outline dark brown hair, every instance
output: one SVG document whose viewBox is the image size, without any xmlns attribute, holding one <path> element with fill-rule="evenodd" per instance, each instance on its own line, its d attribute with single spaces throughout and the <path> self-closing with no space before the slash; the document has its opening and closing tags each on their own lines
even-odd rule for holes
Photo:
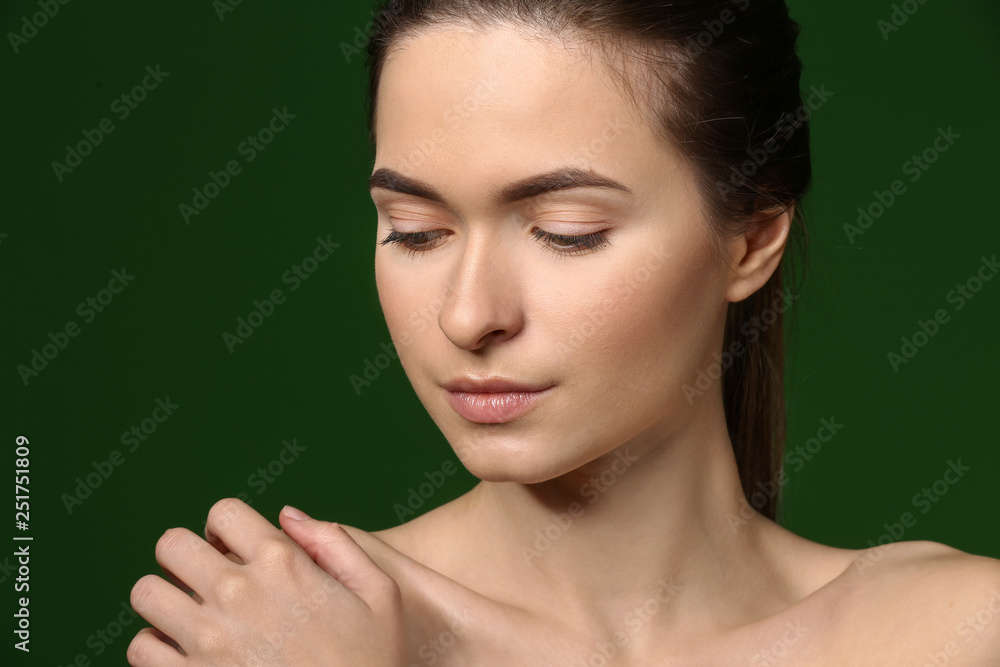
<svg viewBox="0 0 1000 667">
<path fill-rule="evenodd" d="M 645 110 L 655 135 L 690 161 L 708 218 L 713 224 L 721 255 L 725 238 L 744 233 L 755 224 L 794 208 L 793 225 L 784 257 L 766 285 L 744 300 L 729 305 L 719 367 L 728 429 L 746 499 L 762 514 L 776 520 L 780 501 L 780 474 L 785 441 L 784 340 L 782 289 L 795 294 L 796 258 L 805 264 L 806 238 L 801 202 L 812 182 L 807 108 L 800 93 L 801 62 L 797 54 L 798 24 L 790 18 L 785 0 L 672 0 L 668 2 L 629 0 L 384 0 L 379 4 L 368 45 L 368 136 L 374 147 L 378 87 L 386 57 L 404 38 L 441 25 L 467 26 L 512 25 L 550 35 L 571 36 L 600 49 L 636 107 Z"/>
</svg>

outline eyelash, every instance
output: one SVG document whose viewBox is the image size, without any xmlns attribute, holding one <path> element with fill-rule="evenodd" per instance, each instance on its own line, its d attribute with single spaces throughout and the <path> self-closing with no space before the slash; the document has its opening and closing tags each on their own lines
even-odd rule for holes
<svg viewBox="0 0 1000 667">
<path fill-rule="evenodd" d="M 537 239 L 544 242 L 546 249 L 562 256 L 586 254 L 591 251 L 602 248 L 611 244 L 604 232 L 595 232 L 590 234 L 577 236 L 553 234 L 536 228 L 531 234 Z M 416 243 L 425 238 L 433 232 L 404 233 L 393 230 L 385 239 L 381 241 L 379 245 L 396 244 L 408 250 L 408 255 L 412 256 L 418 252 L 424 252 L 434 247 L 420 247 Z M 559 249 L 553 246 L 552 241 L 568 245 L 569 249 Z"/>
</svg>

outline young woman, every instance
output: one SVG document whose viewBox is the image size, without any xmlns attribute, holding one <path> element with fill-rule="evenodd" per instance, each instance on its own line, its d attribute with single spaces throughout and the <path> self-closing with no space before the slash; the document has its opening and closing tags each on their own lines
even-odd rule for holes
<svg viewBox="0 0 1000 667">
<path fill-rule="evenodd" d="M 409 381 L 463 464 L 483 481 L 467 494 L 402 526 L 372 533 L 283 511 L 280 531 L 239 500 L 222 500 L 210 510 L 205 540 L 184 529 L 171 529 L 157 544 L 157 558 L 174 583 L 149 574 L 133 588 L 132 605 L 156 627 L 140 631 L 128 649 L 132 665 L 500 666 L 703 665 L 1000 665 L 1000 563 L 932 542 L 903 542 L 861 551 L 828 547 L 796 536 L 774 522 L 783 442 L 782 315 L 798 298 L 787 282 L 790 245 L 811 175 L 806 103 L 799 91 L 798 29 L 782 0 L 680 0 L 667 3 L 579 0 L 427 0 L 388 3 L 371 38 L 371 130 L 377 153 L 369 185 L 378 215 L 375 269 L 381 305 Z"/>
</svg>

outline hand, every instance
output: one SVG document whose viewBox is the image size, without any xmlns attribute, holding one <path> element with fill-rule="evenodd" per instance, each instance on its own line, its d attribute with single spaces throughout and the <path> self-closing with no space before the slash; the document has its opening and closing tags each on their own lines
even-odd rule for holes
<svg viewBox="0 0 1000 667">
<path fill-rule="evenodd" d="M 219 501 L 209 511 L 205 540 L 185 528 L 168 529 L 156 544 L 156 558 L 174 584 L 156 575 L 144 575 L 133 587 L 130 600 L 135 611 L 155 627 L 142 629 L 131 642 L 127 654 L 129 663 L 136 667 L 283 665 L 293 667 L 397 667 L 406 664 L 401 594 L 397 585 L 339 525 L 310 519 L 295 520 L 296 510 L 286 507 L 278 518 L 287 535 L 243 502 L 232 498 Z"/>
</svg>

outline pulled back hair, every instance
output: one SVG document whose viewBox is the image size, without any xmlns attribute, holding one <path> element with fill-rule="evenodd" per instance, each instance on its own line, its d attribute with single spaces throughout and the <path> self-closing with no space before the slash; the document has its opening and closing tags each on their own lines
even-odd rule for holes
<svg viewBox="0 0 1000 667">
<path fill-rule="evenodd" d="M 656 137 L 685 158 L 694 172 L 704 210 L 721 256 L 724 240 L 747 231 L 757 224 L 793 209 L 792 227 L 784 256 L 767 283 L 744 301 L 729 303 L 719 367 L 725 415 L 745 498 L 759 513 L 776 520 L 782 484 L 778 483 L 785 444 L 786 416 L 784 393 L 784 314 L 789 304 L 781 292 L 797 292 L 795 259 L 805 265 L 806 235 L 801 202 L 812 182 L 807 108 L 800 93 L 801 62 L 795 45 L 801 28 L 789 15 L 785 0 L 436 0 L 380 0 L 367 47 L 369 140 L 374 147 L 378 86 L 387 56 L 405 38 L 438 26 L 512 26 L 563 37 L 570 36 L 599 49 L 636 108 L 643 110 Z"/>
</svg>

